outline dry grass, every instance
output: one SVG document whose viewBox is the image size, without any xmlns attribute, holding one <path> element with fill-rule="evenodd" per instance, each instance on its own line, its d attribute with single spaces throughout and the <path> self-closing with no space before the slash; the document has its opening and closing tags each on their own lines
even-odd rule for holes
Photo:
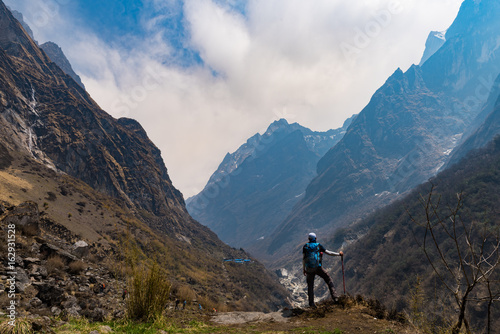
<svg viewBox="0 0 500 334">
<path fill-rule="evenodd" d="M 10 319 L 6 319 L 0 323 L 0 334 L 29 334 L 34 333 L 33 329 L 32 328 L 32 324 L 28 319 L 24 318 L 17 318 L 16 320 L 15 318 L 14 326 L 8 323 Z"/>
<path fill-rule="evenodd" d="M 69 273 L 75 275 L 79 274 L 87 268 L 87 266 L 83 261 L 79 260 L 78 261 L 74 261 L 69 264 Z"/>
<path fill-rule="evenodd" d="M 130 319 L 151 321 L 160 317 L 168 304 L 171 286 L 164 272 L 163 272 L 156 263 L 152 268 L 147 269 L 138 267 L 128 285 L 129 296 L 126 300 L 127 315 Z"/>
<path fill-rule="evenodd" d="M 54 256 L 49 257 L 46 263 L 46 267 L 49 274 L 53 274 L 58 272 L 64 268 L 65 266 L 63 259 L 59 256 L 58 255 L 54 255 Z"/>
<path fill-rule="evenodd" d="M 184 301 L 184 299 L 187 303 L 191 303 L 194 300 L 196 299 L 196 294 L 192 289 L 192 288 L 186 285 L 178 285 L 173 289 L 173 293 L 176 295 L 179 300 Z"/>
</svg>

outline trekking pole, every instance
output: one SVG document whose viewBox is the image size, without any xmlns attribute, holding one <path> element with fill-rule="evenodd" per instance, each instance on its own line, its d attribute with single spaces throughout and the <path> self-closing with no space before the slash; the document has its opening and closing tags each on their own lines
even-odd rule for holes
<svg viewBox="0 0 500 334">
<path fill-rule="evenodd" d="M 341 255 L 342 269 L 343 281 L 344 295 L 346 295 L 345 279 L 344 266 L 343 255 Z"/>
</svg>

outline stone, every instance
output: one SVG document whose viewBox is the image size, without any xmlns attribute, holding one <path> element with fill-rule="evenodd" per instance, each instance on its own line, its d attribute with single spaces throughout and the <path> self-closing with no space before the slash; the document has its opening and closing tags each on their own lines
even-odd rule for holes
<svg viewBox="0 0 500 334">
<path fill-rule="evenodd" d="M 49 283 L 44 283 L 37 286 L 39 291 L 36 297 L 40 298 L 41 300 L 49 306 L 56 306 L 60 304 L 63 298 L 64 290 L 56 286 Z"/>
<path fill-rule="evenodd" d="M 55 306 L 54 305 L 51 309 L 51 313 L 55 316 L 56 316 L 56 317 L 60 315 L 62 311 L 61 309 Z"/>
<path fill-rule="evenodd" d="M 103 333 L 112 333 L 113 331 L 111 327 L 109 326 L 105 325 L 100 327 L 100 332 Z"/>
<path fill-rule="evenodd" d="M 107 314 L 105 310 L 101 308 L 96 308 L 92 310 L 88 310 L 87 314 L 86 315 L 88 319 L 94 322 L 101 322 L 105 320 L 106 314 Z"/>
<path fill-rule="evenodd" d="M 76 242 L 75 243 L 73 246 L 73 252 L 77 257 L 82 258 L 88 255 L 89 251 L 89 245 L 85 241 L 81 240 Z"/>
<path fill-rule="evenodd" d="M 44 303 L 39 298 L 35 297 L 30 300 L 30 304 L 31 306 L 37 308 L 35 307 L 39 307 Z"/>
<path fill-rule="evenodd" d="M 40 266 L 38 270 L 39 274 L 44 278 L 48 276 L 48 271 L 46 267 L 44 266 Z"/>
<path fill-rule="evenodd" d="M 45 243 L 40 246 L 40 251 L 42 255 L 46 258 L 57 255 L 61 257 L 66 264 L 67 264 L 72 261 L 77 261 L 78 259 L 77 257 L 62 249 L 54 245 L 47 243 Z"/>
<path fill-rule="evenodd" d="M 50 318 L 46 317 L 47 316 L 42 317 L 36 316 L 32 316 L 34 317 L 30 317 L 30 322 L 31 320 L 32 327 L 35 332 L 43 332 L 48 333 L 52 332 L 50 329 Z"/>
<path fill-rule="evenodd" d="M 275 271 L 278 277 L 281 278 L 287 278 L 288 276 L 288 271 L 284 268 L 280 268 L 282 269 L 278 269 Z"/>
<path fill-rule="evenodd" d="M 69 295 L 66 299 L 66 301 L 65 301 L 61 304 L 64 309 L 69 309 L 75 307 L 76 307 L 80 309 L 82 308 L 78 305 L 78 301 L 75 296 Z"/>
<path fill-rule="evenodd" d="M 76 305 L 70 308 L 65 310 L 66 314 L 70 317 L 77 318 L 81 317 L 80 313 L 81 309 L 78 305 Z"/>
<path fill-rule="evenodd" d="M 27 262 L 31 264 L 40 264 L 40 259 L 38 258 L 28 257 L 24 259 L 24 262 Z"/>
<path fill-rule="evenodd" d="M 42 245 L 38 244 L 40 243 L 34 242 L 33 243 L 31 246 L 31 252 L 34 253 L 39 253 L 40 251 L 40 246 Z"/>
<path fill-rule="evenodd" d="M 24 292 L 27 287 L 31 284 L 31 281 L 25 270 L 21 268 L 16 268 L 16 272 L 17 272 L 15 284 L 16 285 L 16 289 L 20 292 Z"/>
</svg>

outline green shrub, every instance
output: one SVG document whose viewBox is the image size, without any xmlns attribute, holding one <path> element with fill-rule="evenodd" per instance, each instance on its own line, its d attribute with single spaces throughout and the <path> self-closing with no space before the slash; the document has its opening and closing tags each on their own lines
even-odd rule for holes
<svg viewBox="0 0 500 334">
<path fill-rule="evenodd" d="M 163 271 L 162 271 L 157 264 L 150 268 L 136 268 L 133 275 L 128 285 L 128 289 L 129 295 L 126 301 L 127 314 L 130 319 L 148 321 L 153 320 L 161 316 L 168 303 L 171 285 Z"/>
</svg>

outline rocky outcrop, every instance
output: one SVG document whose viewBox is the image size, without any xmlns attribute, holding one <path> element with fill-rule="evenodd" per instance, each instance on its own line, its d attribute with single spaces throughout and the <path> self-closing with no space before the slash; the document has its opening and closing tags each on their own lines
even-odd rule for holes
<svg viewBox="0 0 500 334">
<path fill-rule="evenodd" d="M 85 87 L 81 79 L 74 71 L 70 63 L 63 52 L 61 48 L 56 44 L 52 42 L 47 42 L 39 46 L 45 51 L 45 52 L 53 62 L 54 62 L 67 74 L 74 79 L 76 83 L 84 89 Z"/>
<path fill-rule="evenodd" d="M 3 102 L 0 106 L 0 123 L 3 130 L 1 134 L 9 145 L 17 150 L 21 150 L 43 163 L 82 180 L 97 190 L 126 201 L 132 209 L 139 211 L 143 210 L 149 212 L 163 220 L 156 225 L 167 225 L 182 220 L 186 221 L 187 214 L 182 196 L 178 190 L 174 188 L 170 180 L 159 150 L 149 139 L 143 128 L 135 121 L 128 119 L 117 120 L 104 112 L 76 82 L 65 74 L 29 37 L 3 4 L 0 4 L 0 94 Z"/>
</svg>

